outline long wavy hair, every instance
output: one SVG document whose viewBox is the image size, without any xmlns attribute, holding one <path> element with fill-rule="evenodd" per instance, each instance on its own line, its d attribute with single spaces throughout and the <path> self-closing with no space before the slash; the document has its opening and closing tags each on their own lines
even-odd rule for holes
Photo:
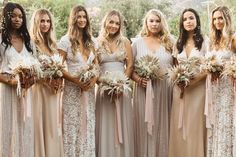
<svg viewBox="0 0 236 157">
<path fill-rule="evenodd" d="M 92 40 L 91 30 L 90 26 L 90 22 L 89 17 L 87 11 L 83 6 L 79 5 L 74 7 L 73 7 L 70 13 L 69 20 L 68 33 L 71 44 L 72 53 L 75 55 L 79 48 L 79 36 L 82 36 L 82 41 L 84 45 L 85 49 L 89 50 L 93 50 L 94 48 L 94 44 Z M 78 17 L 79 15 L 77 14 L 81 11 L 84 11 L 86 15 L 86 19 L 87 23 L 81 34 L 77 24 Z"/>
<path fill-rule="evenodd" d="M 30 36 L 27 27 L 26 19 L 26 15 L 24 10 L 22 6 L 16 3 L 14 3 L 8 2 L 3 9 L 3 18 L 1 30 L 2 40 L 1 44 L 5 46 L 5 52 L 8 47 L 8 46 L 12 46 L 11 39 L 11 33 L 13 30 L 11 23 L 11 19 L 12 15 L 13 12 L 16 8 L 20 10 L 22 14 L 22 26 L 18 29 L 16 30 L 18 34 L 19 34 L 23 41 L 26 47 L 26 48 L 29 52 L 33 52 L 31 47 L 30 40 Z"/>
<path fill-rule="evenodd" d="M 37 46 L 42 43 L 45 44 L 49 48 L 50 52 L 55 52 L 57 50 L 56 41 L 55 33 L 54 28 L 53 22 L 54 20 L 52 15 L 48 10 L 44 9 L 40 9 L 35 11 L 31 19 L 31 21 L 30 34 L 32 39 L 36 45 Z M 47 32 L 43 35 L 40 29 L 40 25 L 41 19 L 43 15 L 48 15 L 48 16 L 50 20 L 50 28 L 48 32 Z"/>
<path fill-rule="evenodd" d="M 117 32 L 114 34 L 113 39 L 113 41 L 114 39 L 117 45 L 118 46 L 123 43 L 124 43 L 124 41 L 125 37 L 123 36 L 124 22 L 123 17 L 119 11 L 117 10 L 112 10 L 108 12 L 104 17 L 102 21 L 101 28 L 99 35 L 99 41 L 101 45 L 103 45 L 107 42 L 109 37 L 109 33 L 107 29 L 107 26 L 112 19 L 113 16 L 117 16 L 119 18 L 120 26 Z"/>
<path fill-rule="evenodd" d="M 211 16 L 212 16 L 211 23 L 210 43 L 210 50 L 217 49 L 224 49 L 222 48 L 230 49 L 230 46 L 232 38 L 233 33 L 232 28 L 232 23 L 230 14 L 230 10 L 225 6 L 219 6 L 213 10 Z M 217 11 L 221 12 L 223 16 L 224 26 L 223 30 L 217 30 L 214 24 L 213 14 Z"/>
<path fill-rule="evenodd" d="M 191 8 L 186 8 L 188 9 L 184 9 L 180 17 L 179 24 L 179 36 L 176 45 L 178 51 L 180 54 L 183 50 L 183 47 L 186 45 L 188 37 L 188 31 L 186 31 L 183 24 L 184 22 L 184 14 L 187 12 L 192 12 L 194 15 L 196 19 L 196 28 L 192 31 L 194 31 L 193 36 L 194 43 L 196 48 L 199 50 L 201 50 L 203 41 L 204 41 L 203 37 L 201 33 L 201 27 L 200 18 L 198 14 L 195 10 Z"/>
<path fill-rule="evenodd" d="M 161 11 L 160 11 L 156 9 L 150 9 L 145 16 L 143 21 L 143 25 L 141 30 L 140 33 L 141 37 L 146 37 L 150 35 L 149 32 L 147 25 L 147 20 L 150 15 L 154 15 L 158 17 L 159 17 L 160 21 L 160 26 L 159 24 L 160 30 L 157 35 L 158 35 L 161 41 L 161 42 L 164 46 L 168 52 L 172 53 L 173 49 L 173 40 L 172 40 L 168 26 L 164 16 Z"/>
</svg>

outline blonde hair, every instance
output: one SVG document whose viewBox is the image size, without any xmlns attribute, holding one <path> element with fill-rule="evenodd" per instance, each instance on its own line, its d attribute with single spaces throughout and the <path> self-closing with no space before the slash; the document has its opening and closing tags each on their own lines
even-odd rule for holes
<svg viewBox="0 0 236 157">
<path fill-rule="evenodd" d="M 69 20 L 68 33 L 71 44 L 72 53 L 75 55 L 79 48 L 79 36 L 82 36 L 82 38 L 85 49 L 90 50 L 94 49 L 94 44 L 92 40 L 92 37 L 90 27 L 90 23 L 87 11 L 86 10 L 83 6 L 79 5 L 74 7 L 73 7 L 70 13 Z M 83 30 L 83 34 L 80 34 L 80 31 L 77 25 L 78 15 L 80 11 L 84 11 L 86 15 L 86 20 L 87 22 L 85 27 Z"/>
<path fill-rule="evenodd" d="M 160 19 L 160 26 L 158 27 L 161 27 L 160 31 L 158 33 L 159 38 L 160 36 L 161 43 L 163 43 L 165 48 L 166 48 L 167 51 L 171 52 L 173 51 L 173 47 L 174 43 L 172 41 L 168 26 L 163 14 L 162 13 L 162 12 L 156 9 L 152 9 L 148 11 L 144 18 L 143 23 L 142 30 L 140 32 L 141 37 L 145 37 L 149 36 L 149 31 L 147 25 L 147 20 L 150 15 L 154 15 L 159 17 Z"/>
<path fill-rule="evenodd" d="M 220 6 L 216 8 L 212 11 L 211 17 L 212 15 L 211 24 L 210 42 L 210 50 L 215 49 L 224 49 L 222 48 L 230 49 L 230 45 L 232 40 L 233 31 L 232 30 L 232 24 L 230 14 L 230 10 L 225 6 Z M 224 27 L 222 31 L 221 30 L 217 30 L 214 24 L 213 17 L 213 16 L 216 11 L 217 11 L 221 12 L 223 17 L 224 23 Z"/>
<path fill-rule="evenodd" d="M 53 21 L 53 17 L 51 13 L 48 10 L 44 9 L 39 9 L 35 11 L 31 19 L 30 35 L 32 40 L 33 40 L 37 47 L 40 43 L 45 43 L 48 48 L 49 48 L 50 52 L 54 52 L 57 51 L 56 40 L 54 29 Z M 45 34 L 45 37 L 41 32 L 40 27 L 41 17 L 44 15 L 48 15 L 50 19 L 50 27 L 49 31 Z"/>
</svg>

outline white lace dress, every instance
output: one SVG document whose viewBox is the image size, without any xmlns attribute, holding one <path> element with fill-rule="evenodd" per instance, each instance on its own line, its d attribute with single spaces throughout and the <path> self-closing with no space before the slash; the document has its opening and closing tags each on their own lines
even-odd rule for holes
<svg viewBox="0 0 236 157">
<path fill-rule="evenodd" d="M 64 113 L 63 113 L 64 149 L 64 157 L 95 157 L 95 97 L 94 88 L 92 88 L 88 91 L 84 91 L 82 92 L 80 88 L 73 83 L 65 80 L 65 85 L 63 97 L 63 109 Z M 87 62 L 93 60 L 95 56 L 91 51 L 88 61 L 84 60 L 80 52 L 78 52 L 74 56 L 71 50 L 71 44 L 68 35 L 64 35 L 61 39 L 57 47 L 67 53 L 67 60 L 66 60 L 68 68 L 68 72 L 73 75 L 82 67 L 87 65 Z"/>
<path fill-rule="evenodd" d="M 235 116 L 234 114 L 235 110 L 234 101 L 234 97 L 233 84 L 231 79 L 227 77 L 221 77 L 218 82 L 213 84 L 212 87 L 212 94 L 213 92 L 212 98 L 213 102 L 212 105 L 213 115 L 211 128 L 208 129 L 208 134 L 207 157 L 233 157 L 233 151 L 235 146 L 234 141 L 235 131 L 234 120 Z M 233 53 L 228 51 L 211 51 L 213 52 L 208 52 L 210 53 L 227 60 L 228 59 L 233 55 Z"/>
</svg>

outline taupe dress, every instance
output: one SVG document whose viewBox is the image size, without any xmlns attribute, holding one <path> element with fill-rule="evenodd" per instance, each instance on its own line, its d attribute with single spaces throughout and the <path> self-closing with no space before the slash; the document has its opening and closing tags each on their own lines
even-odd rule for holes
<svg viewBox="0 0 236 157">
<path fill-rule="evenodd" d="M 167 157 L 168 155 L 169 126 L 170 117 L 170 113 L 172 98 L 172 89 L 171 84 L 167 81 L 167 77 L 161 80 L 160 79 L 152 80 L 152 86 L 154 95 L 153 102 L 153 106 L 152 110 L 154 117 L 154 124 L 152 127 L 152 135 L 148 131 L 148 124 L 145 120 L 145 113 L 146 107 L 145 102 L 147 97 L 146 92 L 146 88 L 144 88 L 135 84 L 134 93 L 133 103 L 134 111 L 134 119 L 135 151 L 135 157 Z M 168 67 L 171 67 L 173 60 L 171 53 L 167 52 L 165 48 L 161 45 L 159 49 L 153 52 L 149 50 L 143 38 L 138 38 L 132 45 L 133 52 L 134 56 L 134 60 L 138 59 L 143 56 L 149 54 L 147 55 L 152 55 L 160 59 L 160 66 L 163 71 L 166 72 Z"/>
<path fill-rule="evenodd" d="M 131 93 L 129 92 L 121 96 L 118 101 L 120 102 L 121 131 L 123 143 L 118 138 L 117 113 L 117 109 L 115 103 L 111 100 L 111 96 L 105 92 L 102 96 L 100 93 L 100 88 L 99 86 L 96 96 L 96 157 L 134 157 L 134 140 L 133 119 L 131 99 Z M 123 49 L 122 45 L 119 50 L 115 52 L 111 53 L 104 49 L 102 47 L 98 53 L 98 58 L 101 70 L 101 76 L 107 71 L 112 72 L 119 72 L 123 73 L 125 69 L 125 52 Z"/>
</svg>

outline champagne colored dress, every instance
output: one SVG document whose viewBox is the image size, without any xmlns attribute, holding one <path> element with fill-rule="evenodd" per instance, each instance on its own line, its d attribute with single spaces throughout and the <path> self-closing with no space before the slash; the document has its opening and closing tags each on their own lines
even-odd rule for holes
<svg viewBox="0 0 236 157">
<path fill-rule="evenodd" d="M 169 153 L 169 157 L 205 157 L 206 153 L 206 124 L 204 112 L 205 98 L 205 78 L 198 82 L 185 88 L 184 91 L 184 95 L 182 99 L 180 99 L 180 95 L 181 91 L 177 85 L 174 86 L 173 95 L 173 100 L 171 116 L 170 130 Z M 184 48 L 184 50 L 181 53 L 176 55 L 176 57 L 180 65 L 182 60 L 187 60 L 193 57 L 197 58 L 205 56 L 206 50 L 206 42 L 203 42 L 202 47 L 200 51 L 195 48 L 193 48 L 188 58 Z"/>
<path fill-rule="evenodd" d="M 41 81 L 35 84 L 32 89 L 33 110 L 34 120 L 34 145 L 35 157 L 62 157 L 64 156 L 63 151 L 62 131 L 61 122 L 60 110 L 61 104 L 61 98 L 62 94 L 60 90 L 58 93 L 54 93 L 54 92 L 49 86 L 46 82 Z M 40 53 L 38 50 L 37 55 L 38 56 L 43 53 Z"/>
<path fill-rule="evenodd" d="M 136 84 L 135 83 L 133 103 L 134 111 L 134 119 L 135 151 L 135 157 L 167 157 L 168 155 L 169 126 L 170 117 L 170 113 L 172 98 L 172 88 L 170 83 L 168 82 L 166 76 L 162 80 L 158 79 L 152 81 L 152 87 L 154 95 L 153 100 L 153 107 L 150 112 L 153 112 L 154 121 L 154 125 L 152 127 L 152 131 L 151 135 L 148 131 L 148 122 L 145 121 L 145 113 L 147 107 L 145 104 L 146 99 L 149 99 L 146 93 L 146 89 Z M 145 55 L 152 55 L 158 58 L 160 62 L 160 66 L 163 72 L 167 72 L 167 68 L 171 67 L 173 60 L 171 53 L 166 51 L 166 50 L 161 44 L 160 48 L 153 52 L 147 46 L 143 38 L 138 38 L 132 45 L 133 52 L 134 56 L 134 61 Z M 151 113 L 146 113 L 147 114 Z"/>
</svg>

